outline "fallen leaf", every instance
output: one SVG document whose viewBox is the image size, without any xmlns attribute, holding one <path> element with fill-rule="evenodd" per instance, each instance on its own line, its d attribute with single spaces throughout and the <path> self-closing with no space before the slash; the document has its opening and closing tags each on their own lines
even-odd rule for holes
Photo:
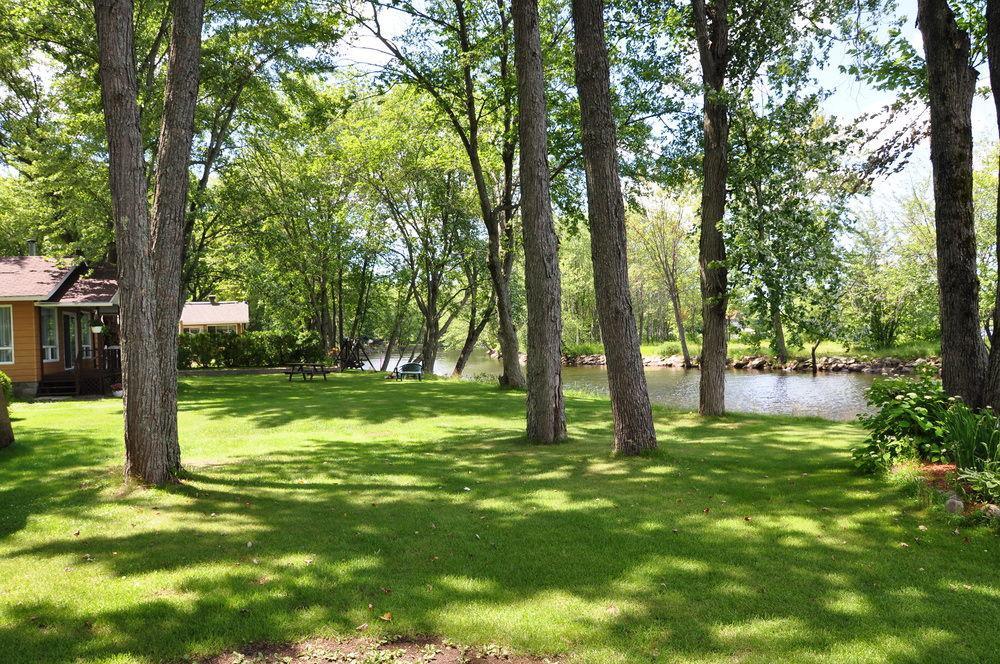
<svg viewBox="0 0 1000 664">
<path fill-rule="evenodd" d="M 355 628 L 357 632 L 358 631 L 364 631 L 368 629 L 368 623 L 363 623 Z"/>
<path fill-rule="evenodd" d="M 909 544 L 904 542 L 900 542 L 899 545 L 900 547 L 905 548 L 909 548 Z"/>
<path fill-rule="evenodd" d="M 380 616 L 380 620 L 387 622 L 391 622 L 392 620 L 392 614 L 391 612 L 387 612 Z"/>
</svg>

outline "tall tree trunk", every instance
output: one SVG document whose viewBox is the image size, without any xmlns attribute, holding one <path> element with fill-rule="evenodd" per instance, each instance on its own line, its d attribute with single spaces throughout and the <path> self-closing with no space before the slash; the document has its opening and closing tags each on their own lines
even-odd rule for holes
<svg viewBox="0 0 1000 664">
<path fill-rule="evenodd" d="M 121 313 L 122 372 L 124 388 L 125 472 L 129 476 L 158 485 L 171 481 L 180 469 L 180 451 L 177 432 L 177 332 L 182 296 L 181 278 L 189 163 L 198 86 L 203 0 L 176 0 L 171 4 L 172 24 L 163 118 L 157 152 L 153 212 L 149 211 L 138 103 L 138 90 L 134 52 L 133 2 L 126 0 L 94 0 L 101 90 L 109 148 L 109 175 L 118 252 Z"/>
<path fill-rule="evenodd" d="M 494 229 L 489 232 L 488 255 L 488 267 L 497 301 L 498 332 L 503 370 L 500 382 L 503 387 L 521 389 L 527 385 L 520 364 L 520 357 L 516 326 L 513 321 L 513 307 L 511 298 L 509 278 L 504 273 L 500 247 L 501 241 L 497 224 L 491 224 Z"/>
<path fill-rule="evenodd" d="M 990 83 L 994 98 L 998 127 L 1000 129 L 1000 0 L 987 0 L 986 10 L 987 24 L 987 48 Z M 998 284 L 994 296 L 993 320 L 986 391 L 984 402 L 995 410 L 1000 410 L 1000 284 Z M 1000 266 L 1000 190 L 998 190 L 995 228 L 997 260 Z M 998 189 L 1000 188 L 1000 178 L 998 178 Z"/>
<path fill-rule="evenodd" d="M 974 408 L 982 404 L 987 364 L 986 350 L 980 334 L 979 293 L 972 191 L 973 162 L 971 112 L 977 74 L 970 62 L 970 38 L 957 25 L 947 0 L 918 0 L 918 24 L 923 37 L 931 116 L 931 157 L 934 187 L 939 287 L 942 295 L 941 332 L 942 381 L 947 394 L 960 397 Z"/>
<path fill-rule="evenodd" d="M 725 411 L 725 378 L 728 333 L 726 316 L 728 300 L 728 287 L 725 244 L 721 226 L 726 206 L 726 185 L 728 169 L 729 113 L 723 94 L 723 89 L 729 57 L 728 0 L 713 0 L 711 13 L 707 11 L 704 0 L 692 0 L 692 4 L 704 87 L 703 136 L 703 179 L 701 209 L 701 230 L 699 246 L 699 260 L 703 323 L 699 408 L 701 415 L 722 415 Z"/>
<path fill-rule="evenodd" d="M 438 315 L 435 311 L 434 317 L 426 321 L 425 330 L 425 335 L 423 339 L 421 355 L 423 367 L 429 375 L 433 373 L 438 349 L 440 342 L 440 336 Z"/>
<path fill-rule="evenodd" d="M 456 364 L 451 377 L 461 377 L 478 340 L 493 314 L 495 306 L 495 300 L 491 300 L 481 319 L 477 323 L 475 312 L 470 316 L 469 325 L 466 338 L 457 360 Z"/>
<path fill-rule="evenodd" d="M 674 315 L 675 323 L 682 353 L 685 369 L 692 366 L 691 358 L 686 340 L 686 333 L 682 313 L 681 303 L 679 294 L 675 279 L 670 279 L 668 282 L 668 288 Z"/>
<path fill-rule="evenodd" d="M 566 438 L 565 410 L 561 378 L 562 361 L 561 350 L 561 281 L 558 257 L 558 242 L 552 218 L 548 156 L 547 113 L 537 0 L 512 0 L 518 87 L 521 203 L 528 321 L 527 332 L 527 439 L 532 442 L 553 443 Z"/>
<path fill-rule="evenodd" d="M 585 165 L 592 258 L 598 315 L 605 352 L 615 431 L 614 449 L 617 454 L 632 455 L 656 448 L 656 438 L 629 287 L 624 203 L 619 180 L 616 129 L 611 105 L 609 65 L 605 37 L 602 0 L 572 0 L 572 12 L 576 35 L 575 57 L 577 85 L 581 109 L 582 145 Z"/>
<path fill-rule="evenodd" d="M 394 348 L 400 337 L 403 322 L 405 318 L 407 308 L 412 300 L 414 293 L 412 280 L 405 297 L 399 305 L 392 329 L 388 340 L 386 346 L 380 370 L 383 372 L 387 371 L 392 355 Z"/>
<path fill-rule="evenodd" d="M 344 309 L 343 270 L 343 261 L 342 256 L 338 255 L 338 267 L 336 288 L 337 328 L 338 339 L 337 344 L 339 348 L 343 351 L 344 339 Z"/>
<path fill-rule="evenodd" d="M 778 360 L 783 364 L 787 363 L 788 359 L 788 353 L 784 333 L 781 315 L 780 304 L 775 296 L 769 297 L 769 304 L 773 341 L 774 350 Z"/>
<path fill-rule="evenodd" d="M 15 441 L 11 420 L 8 408 L 9 407 L 4 389 L 0 385 L 0 449 L 11 446 Z"/>
</svg>

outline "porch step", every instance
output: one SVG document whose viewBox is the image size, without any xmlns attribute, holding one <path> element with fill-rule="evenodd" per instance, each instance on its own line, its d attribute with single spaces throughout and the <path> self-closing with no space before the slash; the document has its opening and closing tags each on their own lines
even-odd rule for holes
<svg viewBox="0 0 1000 664">
<path fill-rule="evenodd" d="M 76 396 L 76 381 L 60 380 L 47 380 L 40 383 L 37 390 L 36 396 L 41 397 L 53 397 Z"/>
</svg>

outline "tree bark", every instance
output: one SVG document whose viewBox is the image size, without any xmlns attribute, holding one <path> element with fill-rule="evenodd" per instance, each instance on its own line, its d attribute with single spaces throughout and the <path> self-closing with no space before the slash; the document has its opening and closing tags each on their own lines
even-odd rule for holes
<svg viewBox="0 0 1000 664">
<path fill-rule="evenodd" d="M 466 338 L 457 360 L 456 365 L 451 376 L 456 378 L 461 377 L 478 340 L 493 314 L 495 307 L 495 300 L 491 300 L 481 319 L 477 322 L 474 308 L 469 321 L 469 325 Z"/>
<path fill-rule="evenodd" d="M 527 385 L 520 364 L 520 357 L 516 326 L 513 321 L 513 308 L 510 290 L 509 276 L 504 274 L 503 261 L 501 256 L 499 223 L 487 221 L 488 239 L 488 267 L 497 301 L 498 332 L 503 370 L 500 380 L 501 386 L 514 389 L 522 389 Z"/>
<path fill-rule="evenodd" d="M 393 350 L 401 335 L 402 326 L 406 315 L 406 310 L 412 300 L 414 293 L 414 287 L 411 280 L 405 297 L 398 306 L 397 312 L 389 338 L 387 342 L 381 365 L 380 371 L 386 372 L 390 363 Z"/>
<path fill-rule="evenodd" d="M 979 292 L 972 190 L 973 162 L 971 112 L 977 74 L 970 62 L 970 38 L 957 25 L 947 0 L 918 0 L 918 23 L 923 39 L 928 83 L 931 123 L 931 157 L 934 187 L 939 286 L 941 294 L 941 348 L 943 385 L 949 395 L 960 397 L 973 408 L 982 405 L 987 361 L 986 349 L 980 335 Z"/>
<path fill-rule="evenodd" d="M 137 95 L 138 89 L 134 50 L 133 3 L 129 0 L 95 0 L 101 91 L 109 148 L 109 171 L 118 255 L 125 432 L 125 474 L 157 486 L 173 480 L 180 469 L 180 450 L 177 431 L 177 327 L 181 304 L 181 278 L 188 171 L 199 77 L 200 46 L 203 0 L 175 0 L 171 5 L 172 23 L 163 117 L 158 145 L 152 216 L 149 209 Z"/>
<path fill-rule="evenodd" d="M 692 0 L 695 28 L 703 77 L 704 95 L 703 128 L 704 133 L 703 180 L 701 208 L 701 232 L 699 246 L 699 262 L 702 299 L 703 331 L 699 403 L 699 412 L 703 415 L 722 415 L 725 411 L 725 378 L 728 333 L 727 326 L 728 287 L 725 244 L 721 226 L 725 212 L 730 120 L 723 90 L 729 58 L 728 0 L 713 0 L 710 11 L 706 9 L 704 0 Z"/>
<path fill-rule="evenodd" d="M 576 80 L 581 109 L 582 146 L 585 164 L 592 259 L 599 321 L 606 354 L 607 369 L 615 432 L 614 452 L 624 455 L 633 455 L 656 448 L 656 438 L 629 287 L 624 203 L 619 179 L 616 129 L 611 105 L 609 64 L 605 36 L 602 0 L 572 0 L 572 12 L 576 35 L 575 40 Z"/>
<path fill-rule="evenodd" d="M 769 303 L 774 350 L 778 360 L 783 364 L 788 362 L 788 354 L 783 327 L 780 304 L 775 296 L 771 296 Z"/>
<path fill-rule="evenodd" d="M 2 387 L 0 387 L 0 450 L 12 445 L 15 441 L 6 395 Z"/>
<path fill-rule="evenodd" d="M 692 365 L 690 354 L 686 340 L 686 332 L 683 320 L 680 296 L 675 276 L 668 269 L 667 280 L 667 284 L 682 354 L 685 368 L 690 368 Z"/>
<path fill-rule="evenodd" d="M 994 100 L 998 126 L 1000 129 L 1000 0 L 987 0 L 986 8 L 987 30 L 987 51 L 990 82 Z M 998 284 L 994 296 L 993 320 L 988 369 L 984 402 L 995 410 L 1000 409 L 1000 342 L 1000 290 L 1000 284 Z M 997 260 L 1000 261 L 1000 191 L 998 189 L 995 232 L 997 240 L 996 246 Z M 998 188 L 1000 188 L 1000 178 L 998 178 Z"/>
<path fill-rule="evenodd" d="M 527 383 L 526 432 L 529 441 L 549 444 L 566 438 L 565 407 L 561 380 L 562 358 L 561 280 L 558 256 L 558 240 L 554 226 L 551 206 L 548 155 L 547 113 L 537 0 L 512 0 L 518 89 L 520 160 L 521 208 L 525 263 L 525 284 L 527 300 Z"/>
</svg>

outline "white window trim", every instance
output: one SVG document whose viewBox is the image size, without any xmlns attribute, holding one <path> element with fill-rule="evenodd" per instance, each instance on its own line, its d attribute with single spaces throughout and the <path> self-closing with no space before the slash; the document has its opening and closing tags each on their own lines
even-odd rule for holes
<svg viewBox="0 0 1000 664">
<path fill-rule="evenodd" d="M 68 366 L 64 364 L 65 370 L 76 370 L 76 356 L 80 351 L 80 343 L 79 336 L 75 331 L 77 328 L 77 313 L 64 313 L 60 322 L 60 327 L 62 328 L 64 336 L 64 343 L 67 348 L 67 361 L 72 363 Z M 69 336 L 66 335 L 65 320 L 72 319 L 72 327 L 76 342 L 76 349 L 69 348 L 70 342 Z"/>
<path fill-rule="evenodd" d="M 9 349 L 11 354 L 10 362 L 0 361 L 0 365 L 12 365 L 16 363 L 14 344 L 14 326 L 13 305 L 0 305 L 0 310 L 5 309 L 9 310 L 11 337 L 11 346 L 7 347 L 7 346 L 0 347 L 0 349 L 6 350 Z"/>
<path fill-rule="evenodd" d="M 40 308 L 43 312 L 47 311 L 50 318 L 54 322 L 55 332 L 55 346 L 49 346 L 45 345 L 44 340 L 45 329 L 41 329 L 42 335 L 41 343 L 42 351 L 43 363 L 48 364 L 56 363 L 60 361 L 59 337 L 59 319 L 56 309 Z M 55 352 L 51 359 L 45 359 L 45 348 L 53 348 Z M 42 324 L 41 315 L 40 313 L 40 325 Z"/>
<path fill-rule="evenodd" d="M 93 359 L 93 337 L 90 329 L 93 323 L 93 317 L 89 314 L 85 313 L 80 315 L 80 338 L 79 342 L 82 360 Z M 85 318 L 88 325 L 82 325 Z"/>
</svg>

